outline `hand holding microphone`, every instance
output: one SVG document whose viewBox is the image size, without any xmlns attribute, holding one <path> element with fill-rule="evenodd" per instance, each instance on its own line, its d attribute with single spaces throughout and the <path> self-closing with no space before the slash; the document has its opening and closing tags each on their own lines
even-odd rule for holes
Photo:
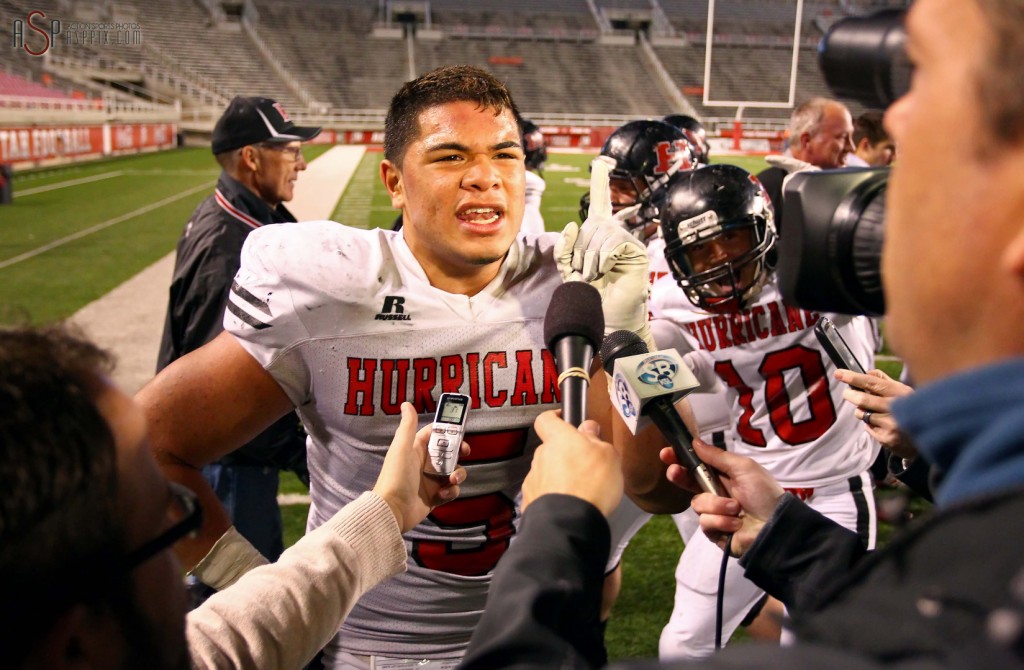
<svg viewBox="0 0 1024 670">
<path fill-rule="evenodd" d="M 595 288 L 583 282 L 570 282 L 561 285 L 554 291 L 545 316 L 544 329 L 545 343 L 556 359 L 564 420 L 575 427 L 580 426 L 586 416 L 586 400 L 590 379 L 590 368 L 604 329 L 604 321 L 601 308 L 601 296 Z"/>
<path fill-rule="evenodd" d="M 625 330 L 615 332 L 605 338 L 601 351 L 605 371 L 612 379 L 612 403 L 632 433 L 636 434 L 640 427 L 642 418 L 647 417 L 655 424 L 671 446 L 678 462 L 689 470 L 704 491 L 722 496 L 727 494 L 712 473 L 696 454 L 692 445 L 693 438 L 675 408 L 675 402 L 700 385 L 682 358 L 673 350 L 649 352 L 646 343 L 635 333 Z"/>
</svg>

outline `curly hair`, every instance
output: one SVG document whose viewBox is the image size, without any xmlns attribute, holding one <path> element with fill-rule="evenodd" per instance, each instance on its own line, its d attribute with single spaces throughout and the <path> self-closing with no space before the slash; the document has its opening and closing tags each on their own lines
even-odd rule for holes
<svg viewBox="0 0 1024 670">
<path fill-rule="evenodd" d="M 511 110 L 517 123 L 521 125 L 521 116 L 506 85 L 488 72 L 476 67 L 462 65 L 438 68 L 404 84 L 391 100 L 385 123 L 384 156 L 396 165 L 401 166 L 406 150 L 419 133 L 418 120 L 420 113 L 429 108 L 447 103 L 468 101 L 477 103 L 480 109 L 492 109 L 496 116 L 506 110 Z"/>
</svg>

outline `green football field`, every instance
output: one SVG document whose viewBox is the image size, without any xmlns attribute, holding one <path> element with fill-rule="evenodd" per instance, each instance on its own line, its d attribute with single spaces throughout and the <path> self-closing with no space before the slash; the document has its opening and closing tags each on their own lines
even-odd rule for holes
<svg viewBox="0 0 1024 670">
<path fill-rule="evenodd" d="M 219 171 L 208 150 L 198 147 L 16 174 L 13 206 L 0 206 L 0 323 L 43 323 L 65 318 L 172 251 L 190 212 L 211 192 Z M 658 516 L 639 533 L 625 554 L 623 590 L 608 628 L 607 641 L 612 659 L 657 655 L 658 637 L 672 607 L 675 564 L 683 545 L 670 518 Z M 377 176 L 381 153 L 366 153 L 336 207 L 332 219 L 357 227 L 390 226 L 396 215 Z M 579 196 L 588 188 L 588 154 L 551 154 L 544 174 L 547 184 L 542 211 L 549 230 L 557 230 L 577 216 Z M 300 504 L 284 508 L 287 541 L 291 545 L 303 531 L 307 506 Z M 755 172 L 766 166 L 760 157 L 730 157 L 726 160 Z M 301 484 L 292 477 L 282 483 L 282 492 L 302 492 Z M 305 150 L 309 161 L 328 148 L 312 145 Z"/>
<path fill-rule="evenodd" d="M 43 323 L 65 318 L 172 251 L 190 213 L 212 190 L 219 171 L 207 149 L 191 148 L 15 174 L 13 205 L 0 206 L 0 323 L 26 322 Z M 390 226 L 396 215 L 378 178 L 379 153 L 371 152 L 365 155 L 334 210 L 334 220 L 357 227 Z M 542 211 L 549 229 L 556 230 L 577 217 L 579 196 L 587 189 L 589 154 L 552 154 L 545 172 L 547 184 Z M 730 160 L 755 171 L 765 166 L 763 159 L 738 157 Z M 328 148 L 314 145 L 305 149 L 310 161 Z"/>
</svg>

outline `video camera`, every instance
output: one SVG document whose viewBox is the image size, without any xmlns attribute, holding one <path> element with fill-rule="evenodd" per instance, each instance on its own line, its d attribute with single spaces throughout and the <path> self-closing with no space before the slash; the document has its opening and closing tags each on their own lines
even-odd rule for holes
<svg viewBox="0 0 1024 670">
<path fill-rule="evenodd" d="M 889 168 L 855 168 L 804 172 L 793 175 L 787 182 L 783 194 L 785 205 L 781 227 L 786 233 L 779 238 L 778 276 L 784 298 L 806 309 L 851 314 L 882 315 L 885 310 L 880 271 L 881 248 L 884 237 L 885 193 Z M 906 56 L 905 9 L 887 9 L 868 16 L 847 18 L 834 23 L 818 45 L 818 58 L 826 83 L 836 96 L 852 99 L 872 108 L 885 108 L 909 89 L 912 68 Z"/>
</svg>

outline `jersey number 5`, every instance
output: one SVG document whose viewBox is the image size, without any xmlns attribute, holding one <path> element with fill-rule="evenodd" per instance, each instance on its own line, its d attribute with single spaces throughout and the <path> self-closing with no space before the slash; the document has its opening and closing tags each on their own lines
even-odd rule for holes
<svg viewBox="0 0 1024 670">
<path fill-rule="evenodd" d="M 483 526 L 484 540 L 475 545 L 462 548 L 454 546 L 453 542 L 440 540 L 418 540 L 413 543 L 412 557 L 423 567 L 463 576 L 479 576 L 491 572 L 508 547 L 514 533 L 515 503 L 500 491 L 484 495 L 456 499 L 437 508 L 427 517 L 440 527 L 446 529 L 470 528 Z M 472 455 L 462 460 L 464 466 L 483 461 L 490 462 L 510 459 L 523 454 L 527 435 L 526 429 L 478 434 L 467 434 L 466 440 L 472 447 Z"/>
</svg>

